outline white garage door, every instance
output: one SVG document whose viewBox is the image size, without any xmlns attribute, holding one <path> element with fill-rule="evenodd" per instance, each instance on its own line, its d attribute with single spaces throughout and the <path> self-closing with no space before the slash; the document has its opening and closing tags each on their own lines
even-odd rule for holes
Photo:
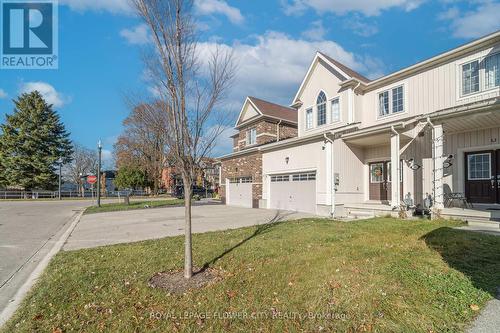
<svg viewBox="0 0 500 333">
<path fill-rule="evenodd" d="M 316 172 L 309 172 L 307 173 L 299 173 L 280 175 L 271 176 L 270 195 L 270 204 L 271 208 L 285 210 L 304 212 L 315 214 L 316 212 Z"/>
<path fill-rule="evenodd" d="M 244 178 L 238 178 L 230 180 L 227 197 L 227 204 L 233 206 L 238 206 L 251 208 L 253 207 L 252 188 L 252 180 L 249 176 Z"/>
</svg>

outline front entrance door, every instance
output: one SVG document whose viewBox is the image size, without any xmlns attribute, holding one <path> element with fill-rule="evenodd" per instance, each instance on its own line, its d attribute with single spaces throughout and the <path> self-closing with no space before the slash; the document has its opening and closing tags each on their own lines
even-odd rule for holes
<svg viewBox="0 0 500 333">
<path fill-rule="evenodd" d="M 380 162 L 369 163 L 369 199 L 379 201 L 387 201 L 391 200 L 391 161 L 382 161 Z M 401 200 L 403 196 L 402 185 L 402 176 L 400 182 L 400 188 Z M 402 170 L 402 167 L 399 168 Z"/>
<path fill-rule="evenodd" d="M 466 153 L 465 160 L 465 194 L 469 202 L 474 203 L 500 203 L 500 150 L 487 150 L 489 151 L 472 152 Z"/>
</svg>

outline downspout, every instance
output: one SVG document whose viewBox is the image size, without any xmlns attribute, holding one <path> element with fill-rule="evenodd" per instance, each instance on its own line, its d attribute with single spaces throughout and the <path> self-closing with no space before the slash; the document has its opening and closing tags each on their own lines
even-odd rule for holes
<svg viewBox="0 0 500 333">
<path fill-rule="evenodd" d="M 280 121 L 277 124 L 277 140 L 275 141 L 279 142 L 280 140 L 280 126 L 282 122 L 282 120 L 278 120 Z"/>
<path fill-rule="evenodd" d="M 435 143 L 434 124 L 431 122 L 430 117 L 427 117 L 426 122 L 432 129 L 432 147 L 433 173 L 433 189 L 432 187 L 433 195 L 433 203 L 432 205 L 433 207 L 436 199 L 436 171 L 435 173 L 436 168 L 436 164 L 435 147 L 436 141 Z"/>
<path fill-rule="evenodd" d="M 400 182 L 401 175 L 402 171 L 400 168 L 400 148 L 399 133 L 395 130 L 394 126 L 391 126 L 391 131 L 394 135 L 398 136 L 398 143 L 397 147 L 398 151 L 397 152 L 398 156 L 398 160 L 396 164 L 391 167 L 395 168 L 397 172 L 397 179 L 392 179 L 392 185 L 391 190 L 395 186 L 397 197 L 398 202 L 401 203 L 400 200 L 401 193 Z M 392 159 L 392 151 L 391 153 L 391 161 Z M 392 175 L 391 176 L 391 178 L 395 178 Z M 391 201 L 392 199 L 392 192 L 391 194 Z M 392 174 L 392 169 L 391 172 Z"/>
<path fill-rule="evenodd" d="M 336 192 L 335 187 L 334 158 L 334 148 L 333 150 L 334 141 L 328 137 L 327 133 L 324 133 L 324 137 L 326 141 L 330 142 L 332 147 L 332 155 L 330 160 L 331 166 L 330 170 L 331 172 L 331 185 L 330 183 L 331 189 L 331 197 L 330 195 L 331 201 L 331 207 L 330 214 L 331 218 L 335 218 L 335 196 Z"/>
</svg>

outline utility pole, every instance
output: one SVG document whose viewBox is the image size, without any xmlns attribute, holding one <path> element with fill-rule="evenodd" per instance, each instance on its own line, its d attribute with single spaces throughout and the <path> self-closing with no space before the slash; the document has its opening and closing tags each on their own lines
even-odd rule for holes
<svg viewBox="0 0 500 333">
<path fill-rule="evenodd" d="M 100 207 L 101 207 L 101 201 L 100 203 L 101 195 L 101 161 L 102 145 L 100 139 L 98 142 L 98 159 L 97 186 L 97 206 Z"/>
<path fill-rule="evenodd" d="M 62 160 L 61 157 L 58 161 L 59 167 L 59 171 L 58 188 L 58 199 L 61 200 L 62 200 L 61 196 L 62 178 Z"/>
</svg>

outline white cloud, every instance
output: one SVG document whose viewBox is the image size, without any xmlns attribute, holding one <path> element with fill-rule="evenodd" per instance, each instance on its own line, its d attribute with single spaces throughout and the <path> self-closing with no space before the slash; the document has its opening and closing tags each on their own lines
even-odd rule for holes
<svg viewBox="0 0 500 333">
<path fill-rule="evenodd" d="M 360 15 L 354 15 L 354 16 L 344 21 L 344 28 L 350 30 L 354 33 L 363 37 L 369 37 L 378 33 L 378 29 L 376 25 L 369 24 L 363 21 L 359 16 Z"/>
<path fill-rule="evenodd" d="M 454 8 L 440 14 L 438 18 L 445 20 L 450 20 L 451 22 L 450 28 L 451 28 L 454 37 L 461 38 L 473 38 L 480 37 L 498 30 L 500 27 L 500 21 L 499 17 L 500 9 L 500 3 L 491 3 L 480 4 L 475 10 L 462 13 L 460 13 L 458 9 Z"/>
<path fill-rule="evenodd" d="M 321 20 L 317 20 L 317 21 L 312 22 L 311 27 L 307 30 L 303 32 L 302 31 L 302 36 L 310 40 L 316 41 L 321 40 L 323 40 L 327 32 L 327 30 L 325 29 Z"/>
<path fill-rule="evenodd" d="M 375 16 L 380 14 L 384 10 L 392 8 L 402 8 L 403 10 L 410 11 L 418 7 L 424 0 L 343 0 L 337 0 L 333 4 L 331 0 L 283 0 L 282 4 L 285 14 L 290 15 L 302 15 L 307 9 L 311 8 L 320 13 L 330 12 L 341 15 L 351 12 L 358 12 L 368 16 Z"/>
<path fill-rule="evenodd" d="M 0 88 L 0 99 L 4 99 L 8 97 L 8 95 L 4 90 Z"/>
<path fill-rule="evenodd" d="M 79 11 L 93 10 L 98 11 L 107 11 L 120 14 L 127 13 L 131 13 L 132 11 L 129 0 L 59 0 L 60 4 L 69 6 L 72 10 Z"/>
<path fill-rule="evenodd" d="M 195 12 L 200 15 L 204 15 L 219 14 L 226 16 L 232 23 L 236 24 L 240 24 L 244 22 L 244 18 L 239 9 L 235 7 L 228 5 L 226 1 L 220 0 L 195 0 L 194 5 Z"/>
<path fill-rule="evenodd" d="M 59 92 L 51 85 L 47 83 L 38 81 L 40 82 L 28 82 L 23 84 L 20 90 L 21 93 L 28 93 L 36 90 L 42 95 L 47 103 L 52 105 L 57 108 L 63 107 L 66 104 L 70 102 L 70 99 Z"/>
<path fill-rule="evenodd" d="M 124 29 L 120 31 L 120 35 L 124 38 L 126 39 L 129 44 L 142 45 L 149 43 L 151 40 L 151 38 L 149 34 L 149 30 L 146 24 L 140 24 L 131 29 Z"/>
<path fill-rule="evenodd" d="M 353 69 L 358 71 L 370 77 L 380 76 L 383 72 L 383 65 L 379 60 L 369 57 L 356 55 L 346 50 L 338 44 L 332 41 L 323 40 L 317 41 L 311 41 L 303 39 L 294 39 L 285 34 L 272 31 L 256 37 L 256 43 L 252 44 L 235 43 L 231 45 L 208 42 L 199 44 L 200 59 L 208 59 L 210 53 L 218 46 L 223 49 L 233 52 L 238 65 L 238 71 L 235 83 L 230 92 L 229 98 L 231 103 L 237 106 L 235 112 L 239 111 L 245 96 L 251 95 L 286 105 L 290 104 L 317 50 L 325 53 Z"/>
</svg>

